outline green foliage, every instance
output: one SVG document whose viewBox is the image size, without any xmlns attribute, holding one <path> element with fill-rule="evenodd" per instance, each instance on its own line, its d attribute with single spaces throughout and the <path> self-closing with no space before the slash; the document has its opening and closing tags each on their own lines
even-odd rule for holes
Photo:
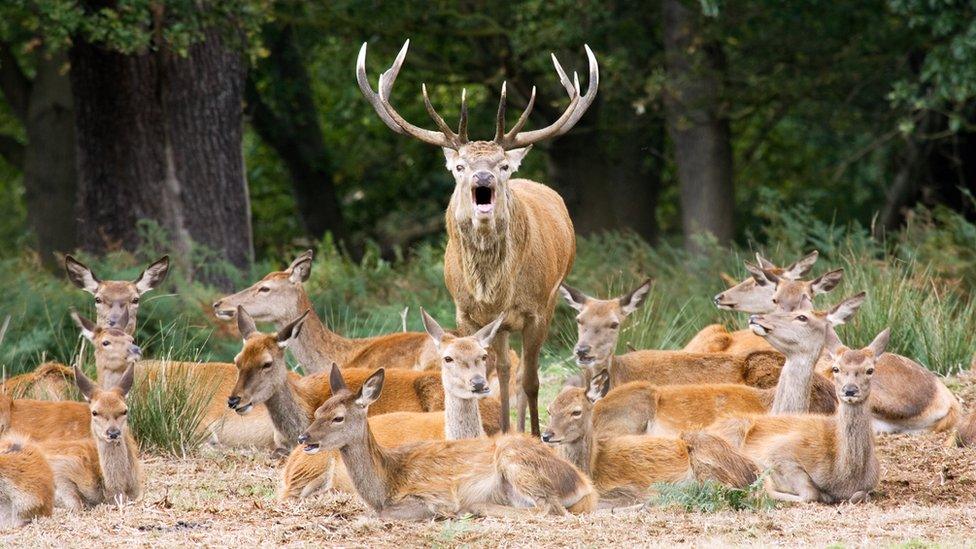
<svg viewBox="0 0 976 549">
<path fill-rule="evenodd" d="M 742 489 L 732 488 L 714 481 L 694 482 L 685 482 L 673 484 L 661 483 L 653 485 L 657 493 L 650 503 L 657 506 L 681 508 L 688 512 L 707 513 L 714 513 L 727 510 L 738 511 L 767 511 L 775 508 L 776 504 L 766 493 L 763 487 L 766 475 L 762 475 L 749 486 Z"/>
<path fill-rule="evenodd" d="M 209 432 L 204 424 L 206 408 L 214 393 L 216 384 L 208 384 L 188 375 L 164 375 L 152 378 L 142 375 L 137 377 L 136 384 L 128 399 L 130 428 L 141 449 L 148 452 L 181 456 L 192 454 L 208 439 Z"/>
</svg>

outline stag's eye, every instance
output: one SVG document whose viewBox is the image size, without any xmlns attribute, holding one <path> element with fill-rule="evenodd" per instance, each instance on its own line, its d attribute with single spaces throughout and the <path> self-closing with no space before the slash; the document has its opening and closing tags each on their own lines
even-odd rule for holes
<svg viewBox="0 0 976 549">
<path fill-rule="evenodd" d="M 445 363 L 450 363 L 454 362 L 454 359 L 452 357 L 448 356 L 444 357 L 444 359 Z"/>
<path fill-rule="evenodd" d="M 807 316 L 803 315 L 800 315 L 796 317 L 796 321 L 797 320 L 801 322 L 807 322 L 808 320 Z"/>
<path fill-rule="evenodd" d="M 266 293 L 271 291 L 270 287 L 264 286 L 263 286 L 258 289 L 259 294 L 260 293 Z"/>
<path fill-rule="evenodd" d="M 464 165 L 458 164 L 455 168 L 456 171 L 460 173 L 461 172 L 463 172 L 465 168 Z"/>
</svg>

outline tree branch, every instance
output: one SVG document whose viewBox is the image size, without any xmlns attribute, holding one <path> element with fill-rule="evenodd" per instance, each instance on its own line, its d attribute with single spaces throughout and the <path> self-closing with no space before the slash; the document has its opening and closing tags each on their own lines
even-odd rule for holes
<svg viewBox="0 0 976 549">
<path fill-rule="evenodd" d="M 8 135 L 0 134 L 0 156 L 8 163 L 20 169 L 23 169 L 24 156 L 26 147 L 14 138 Z"/>
<path fill-rule="evenodd" d="M 31 82 L 21 68 L 16 58 L 12 53 L 10 44 L 6 42 L 0 42 L 0 89 L 14 114 L 22 123 L 26 122 L 29 98 L 31 89 Z"/>
</svg>

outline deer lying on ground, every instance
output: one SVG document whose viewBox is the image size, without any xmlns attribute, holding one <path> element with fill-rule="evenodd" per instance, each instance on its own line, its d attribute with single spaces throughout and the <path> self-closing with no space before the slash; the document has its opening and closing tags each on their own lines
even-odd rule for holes
<svg viewBox="0 0 976 549">
<path fill-rule="evenodd" d="M 602 369 L 609 371 L 613 388 L 627 383 L 638 381 L 659 385 L 714 384 L 742 384 L 764 389 L 776 386 L 784 360 L 783 355 L 771 349 L 738 355 L 723 353 L 692 353 L 681 351 L 642 350 L 615 355 L 622 324 L 643 302 L 650 288 L 649 280 L 622 297 L 605 300 L 593 298 L 565 284 L 560 285 L 560 290 L 568 304 L 577 310 L 578 336 L 574 351 L 577 363 L 584 368 L 584 377 Z M 834 399 L 832 385 L 819 375 L 812 385 L 818 412 L 830 413 Z M 764 399 L 756 394 L 753 399 Z"/>
<path fill-rule="evenodd" d="M 40 443 L 39 447 L 51 466 L 54 476 L 57 505 L 74 511 L 104 503 L 120 504 L 138 499 L 142 491 L 143 477 L 137 446 L 128 429 L 125 397 L 133 385 L 134 366 L 130 366 L 114 388 L 101 390 L 76 367 L 75 372 L 76 383 L 88 403 L 90 410 L 89 436 L 75 440 L 50 440 Z"/>
<path fill-rule="evenodd" d="M 0 440 L 0 530 L 19 527 L 35 519 L 52 514 L 55 493 L 53 473 L 48 462 L 39 448 L 34 444 L 26 439 L 16 435 L 10 435 Z"/>
<path fill-rule="evenodd" d="M 514 507 L 542 509 L 557 515 L 586 512 L 593 509 L 597 497 L 589 481 L 573 465 L 549 451 L 539 440 L 520 435 L 501 435 L 497 437 L 446 441 L 428 441 L 387 448 L 378 443 L 367 421 L 368 408 L 380 397 L 384 383 L 384 369 L 378 369 L 355 394 L 346 385 L 338 368 L 333 365 L 330 381 L 333 396 L 316 411 L 315 419 L 299 439 L 306 452 L 314 453 L 323 450 L 338 450 L 360 497 L 383 519 L 404 520 L 421 520 L 469 513 L 479 515 L 515 515 Z"/>
<path fill-rule="evenodd" d="M 961 406 L 956 398 L 934 373 L 909 358 L 891 353 L 885 353 L 879 358 L 870 404 L 875 429 L 879 432 L 919 432 L 928 430 L 937 432 L 948 431 L 957 423 L 961 412 Z M 754 286 L 745 286 L 731 297 L 727 295 L 721 299 L 722 305 L 746 312 L 768 312 L 774 310 L 792 310 L 810 303 L 816 293 L 816 281 L 810 282 L 789 279 L 776 274 L 773 269 L 765 267 L 758 274 L 753 272 Z M 816 369 L 829 377 L 831 373 L 830 360 L 820 360 Z M 760 276 L 767 281 L 763 286 L 758 283 Z M 754 297 L 753 292 L 766 297 Z M 730 335 L 735 339 L 739 331 Z M 774 292 L 769 293 L 770 286 Z"/>
<path fill-rule="evenodd" d="M 858 350 L 845 349 L 836 338 L 828 350 L 832 360 L 833 378 L 840 404 L 837 415 L 832 417 L 808 415 L 790 416 L 757 416 L 727 419 L 715 425 L 710 431 L 726 439 L 770 473 L 766 483 L 767 490 L 773 498 L 786 501 L 835 503 L 845 501 L 854 503 L 866 501 L 879 480 L 879 464 L 875 452 L 871 417 L 866 404 L 871 391 L 876 364 L 888 341 L 889 332 L 886 328 L 868 347 Z M 774 330 L 791 331 L 793 321 L 783 322 L 784 316 L 767 323 Z"/>
<path fill-rule="evenodd" d="M 80 330 L 83 337 L 91 342 L 95 351 L 95 359 L 98 385 L 105 389 L 115 387 L 129 368 L 142 358 L 142 351 L 135 343 L 134 338 L 130 333 L 118 328 L 103 328 L 72 310 L 71 317 Z M 117 324 L 125 327 L 128 323 L 128 311 L 123 311 Z"/>
<path fill-rule="evenodd" d="M 602 399 L 609 389 L 609 377 L 603 369 L 591 379 L 589 388 L 565 387 L 549 407 L 550 423 L 541 440 L 555 447 L 558 453 L 590 477 L 601 497 L 601 506 L 620 506 L 645 501 L 651 496 L 654 484 L 711 479 L 737 487 L 745 487 L 756 480 L 756 471 L 753 464 L 722 439 L 702 433 L 689 434 L 687 438 L 668 438 L 648 436 L 618 435 L 601 431 L 595 425 L 606 419 Z"/>
<path fill-rule="evenodd" d="M 135 281 L 102 281 L 86 266 L 68 254 L 65 258 L 65 266 L 69 280 L 78 287 L 94 296 L 97 324 L 109 328 L 121 328 L 129 334 L 135 334 L 139 304 L 142 295 L 158 286 L 164 281 L 169 269 L 169 256 L 164 256 L 148 266 Z M 122 314 L 126 314 L 126 322 L 122 322 Z"/>
<path fill-rule="evenodd" d="M 976 446 L 976 413 L 970 413 L 964 417 L 958 424 L 955 430 L 952 434 L 949 440 L 949 444 L 963 447 L 972 446 Z"/>
<path fill-rule="evenodd" d="M 244 417 L 258 404 L 265 404 L 275 429 L 275 437 L 278 448 L 290 449 L 311 421 L 315 410 L 330 397 L 328 376 L 323 372 L 302 377 L 290 373 L 285 363 L 284 352 L 299 336 L 309 315 L 308 311 L 286 325 L 275 334 L 265 334 L 258 331 L 252 318 L 241 306 L 236 313 L 239 329 L 244 341 L 243 349 L 235 358 L 237 373 L 236 382 L 226 402 L 228 407 Z M 440 373 L 400 369 L 390 371 L 388 390 L 385 397 L 371 411 L 376 414 L 398 411 L 424 412 L 443 409 L 444 404 Z M 350 368 L 343 371 L 354 387 L 363 382 L 373 372 Z"/>
<path fill-rule="evenodd" d="M 66 400 L 69 395 L 69 388 L 73 386 L 73 369 L 63 364 L 55 362 L 46 362 L 37 366 L 34 370 L 9 378 L 0 384 L 0 394 L 6 395 L 12 398 L 21 398 L 43 400 Z"/>
<path fill-rule="evenodd" d="M 368 417 L 369 426 L 379 444 L 387 448 L 424 440 L 456 440 L 497 434 L 499 430 L 499 403 L 494 398 L 485 398 L 488 393 L 487 371 L 488 367 L 488 348 L 500 324 L 501 319 L 487 326 L 472 336 L 458 337 L 444 331 L 434 319 L 421 309 L 426 330 L 434 342 L 441 357 L 441 377 L 444 390 L 444 412 L 394 412 Z M 300 446 L 293 450 L 287 461 L 279 494 L 280 499 L 303 498 L 335 488 L 341 491 L 352 492 L 354 488 L 337 452 L 306 453 Z"/>
<path fill-rule="evenodd" d="M 595 98 L 599 82 L 598 65 L 589 47 L 585 47 L 590 67 L 587 95 L 581 95 L 578 80 L 571 82 L 553 55 L 554 65 L 571 103 L 559 119 L 546 128 L 522 132 L 536 99 L 534 87 L 526 108 L 511 130 L 505 132 L 506 86 L 502 87 L 493 141 L 468 141 L 466 95 L 462 93 L 461 118 L 456 134 L 436 112 L 423 88 L 424 103 L 438 130 L 432 131 L 415 126 L 402 117 L 390 103 L 391 91 L 410 44 L 407 40 L 391 67 L 379 77 L 379 94 L 370 87 L 365 70 L 366 43 L 361 48 L 357 64 L 357 80 L 361 90 L 385 124 L 394 131 L 442 148 L 448 168 L 457 183 L 446 212 L 448 241 L 445 253 L 445 283 L 455 302 L 459 333 L 470 334 L 504 314 L 503 334 L 494 341 L 504 431 L 508 430 L 510 364 L 508 360 L 508 332 L 522 333 L 522 392 L 528 403 L 532 434 L 538 437 L 538 355 L 547 336 L 556 301 L 556 286 L 569 274 L 575 257 L 575 236 L 569 214 L 561 197 L 553 190 L 530 180 L 510 178 L 534 143 L 566 133 L 578 122 Z"/>
</svg>

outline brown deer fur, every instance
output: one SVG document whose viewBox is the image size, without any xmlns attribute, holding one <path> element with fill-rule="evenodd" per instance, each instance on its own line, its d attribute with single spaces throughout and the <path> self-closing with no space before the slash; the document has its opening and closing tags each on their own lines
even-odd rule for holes
<svg viewBox="0 0 976 549">
<path fill-rule="evenodd" d="M 949 444 L 963 447 L 976 446 L 976 413 L 969 413 L 959 422 L 956 429 L 953 433 L 949 440 Z"/>
<path fill-rule="evenodd" d="M 54 502 L 54 479 L 51 467 L 41 451 L 32 443 L 25 439 L 12 434 L 0 441 L 0 530 L 19 527 L 37 518 L 51 515 Z"/>
<path fill-rule="evenodd" d="M 157 287 L 164 281 L 169 269 L 169 258 L 165 255 L 147 267 L 135 281 L 102 281 L 86 266 L 68 254 L 65 258 L 65 267 L 69 280 L 78 287 L 94 296 L 97 325 L 107 328 L 120 328 L 130 334 L 135 334 L 140 297 L 147 292 Z M 124 312 L 126 317 L 122 318 Z"/>
<path fill-rule="evenodd" d="M 54 362 L 47 362 L 39 365 L 33 370 L 7 379 L 0 386 L 0 394 L 8 395 L 12 398 L 23 398 L 43 400 L 63 400 L 67 398 L 74 383 L 73 370 L 66 365 Z"/>
</svg>

